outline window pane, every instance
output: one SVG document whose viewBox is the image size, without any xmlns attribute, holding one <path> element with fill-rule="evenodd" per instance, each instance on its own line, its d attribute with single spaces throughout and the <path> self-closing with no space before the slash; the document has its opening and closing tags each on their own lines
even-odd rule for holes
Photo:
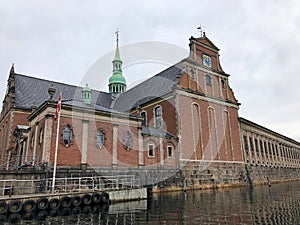
<svg viewBox="0 0 300 225">
<path fill-rule="evenodd" d="M 70 127 L 68 126 L 64 128 L 63 133 L 63 142 L 65 145 L 69 145 L 72 139 L 72 131 Z"/>
<path fill-rule="evenodd" d="M 129 132 L 130 131 L 127 131 L 124 137 L 124 144 L 127 150 L 129 150 L 131 147 L 131 136 Z"/>
<path fill-rule="evenodd" d="M 154 149 L 153 145 L 148 145 L 148 156 L 152 157 L 153 155 L 154 157 Z"/>
<path fill-rule="evenodd" d="M 169 146 L 168 147 L 168 157 L 173 157 L 173 147 Z"/>
<path fill-rule="evenodd" d="M 211 86 L 212 85 L 211 82 L 211 77 L 210 76 L 206 74 L 205 76 L 205 80 L 206 84 L 207 85 Z"/>
<path fill-rule="evenodd" d="M 97 133 L 96 139 L 96 143 L 99 148 L 101 149 L 103 147 L 104 143 L 104 132 L 101 130 L 100 129 Z"/>
<path fill-rule="evenodd" d="M 143 112 L 141 114 L 142 119 L 143 117 L 142 126 L 146 126 L 146 114 L 147 113 Z"/>
<path fill-rule="evenodd" d="M 156 127 L 161 127 L 162 123 L 162 120 L 161 115 L 162 115 L 161 111 L 161 107 L 159 106 L 155 108 L 155 123 Z"/>
</svg>

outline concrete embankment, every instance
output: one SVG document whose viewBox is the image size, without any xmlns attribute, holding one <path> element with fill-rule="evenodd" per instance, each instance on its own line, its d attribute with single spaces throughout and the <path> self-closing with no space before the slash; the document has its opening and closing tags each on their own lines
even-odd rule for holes
<svg viewBox="0 0 300 225">
<path fill-rule="evenodd" d="M 114 203 L 115 202 L 120 202 L 136 200 L 147 199 L 147 189 L 145 188 L 141 188 L 137 189 L 119 190 L 107 191 L 110 197 L 110 202 Z"/>
</svg>

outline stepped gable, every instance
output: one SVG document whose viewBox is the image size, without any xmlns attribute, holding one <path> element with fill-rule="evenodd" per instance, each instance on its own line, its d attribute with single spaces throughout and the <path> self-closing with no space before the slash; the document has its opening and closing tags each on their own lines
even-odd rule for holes
<svg viewBox="0 0 300 225">
<path fill-rule="evenodd" d="M 173 65 L 161 72 L 154 76 L 139 84 L 127 91 L 118 95 L 118 96 L 114 102 L 112 108 L 119 111 L 127 112 L 139 105 L 142 105 L 157 98 L 160 98 L 168 94 L 174 90 L 174 88 L 181 76 L 182 66 L 182 62 L 176 63 L 178 64 Z"/>
<path fill-rule="evenodd" d="M 58 99 L 59 95 L 59 91 L 62 90 L 63 94 L 63 100 L 70 99 L 81 99 L 81 95 L 82 87 L 71 85 L 53 81 L 32 77 L 26 75 L 18 74 L 14 74 L 15 84 L 15 108 L 30 109 L 32 105 L 40 106 L 44 102 L 49 99 L 48 88 L 52 85 L 54 85 L 56 92 L 53 99 Z M 109 93 L 92 90 L 92 103 L 106 107 L 110 107 L 112 99 Z"/>
</svg>

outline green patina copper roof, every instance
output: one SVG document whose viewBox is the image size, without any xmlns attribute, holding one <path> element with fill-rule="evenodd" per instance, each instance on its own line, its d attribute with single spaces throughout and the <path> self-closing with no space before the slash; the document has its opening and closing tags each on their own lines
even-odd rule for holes
<svg viewBox="0 0 300 225">
<path fill-rule="evenodd" d="M 109 84 L 114 84 L 114 83 L 118 84 L 122 84 L 126 85 L 126 81 L 125 77 L 121 74 L 115 73 L 117 74 L 113 74 L 109 79 Z"/>
<path fill-rule="evenodd" d="M 85 87 L 83 87 L 82 92 L 82 100 L 84 103 L 91 104 L 91 99 L 92 97 L 91 92 L 92 94 L 90 87 L 88 85 L 87 83 Z"/>
<path fill-rule="evenodd" d="M 117 48 L 116 46 L 115 56 L 113 61 L 118 61 L 122 62 L 120 56 L 118 42 L 117 43 Z"/>
<path fill-rule="evenodd" d="M 118 39 L 118 35 L 117 37 L 117 44 L 113 61 L 112 60 L 113 66 L 113 73 L 111 77 L 109 79 L 109 87 L 110 93 L 115 92 L 122 92 L 126 90 L 126 80 L 124 76 L 122 74 L 122 61 L 120 57 Z"/>
</svg>

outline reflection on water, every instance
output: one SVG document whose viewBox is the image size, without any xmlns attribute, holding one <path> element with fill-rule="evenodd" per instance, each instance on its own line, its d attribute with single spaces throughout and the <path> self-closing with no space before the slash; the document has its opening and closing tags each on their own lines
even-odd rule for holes
<svg viewBox="0 0 300 225">
<path fill-rule="evenodd" d="M 292 224 L 300 225 L 300 182 L 292 182 L 294 183 L 275 184 L 270 187 L 264 186 L 249 188 L 240 188 L 217 190 L 194 191 L 183 193 L 184 192 L 165 193 L 154 195 L 152 200 L 136 201 L 112 205 L 105 209 L 89 207 L 88 209 L 81 208 L 77 210 L 71 209 L 65 209 L 65 212 L 57 212 L 57 215 L 48 215 L 44 217 L 36 217 L 26 221 L 21 217 L 14 220 L 15 223 L 46 224 L 104 224 L 178 224 L 183 224 L 187 225 L 200 224 L 208 224 L 212 225 L 217 224 L 271 224 L 283 225 Z M 10 224 L 7 217 L 0 224 Z"/>
</svg>

